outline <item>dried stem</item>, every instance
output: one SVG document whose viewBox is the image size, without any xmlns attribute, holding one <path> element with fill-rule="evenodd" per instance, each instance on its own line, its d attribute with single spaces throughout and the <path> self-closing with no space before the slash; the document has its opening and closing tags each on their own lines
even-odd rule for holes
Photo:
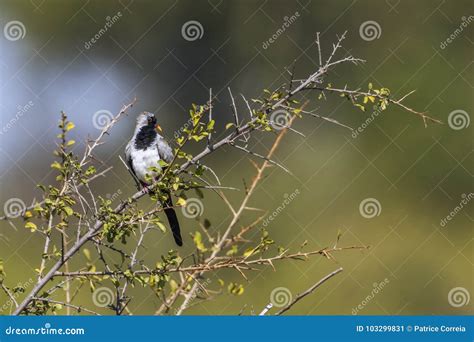
<svg viewBox="0 0 474 342">
<path fill-rule="evenodd" d="M 284 307 L 277 312 L 276 315 L 281 315 L 285 312 L 289 310 L 295 304 L 313 292 L 319 287 L 327 281 L 339 273 L 343 271 L 343 268 L 340 268 L 336 270 L 327 275 L 312 286 L 305 291 L 300 294 L 297 295 L 294 300 Z"/>
<path fill-rule="evenodd" d="M 160 275 L 175 273 L 180 278 L 180 284 L 167 296 L 163 290 L 159 295 L 164 299 L 156 314 L 168 312 L 181 297 L 183 302 L 176 308 L 176 314 L 180 315 L 189 307 L 199 291 L 209 294 L 201 278 L 205 273 L 225 269 L 233 269 L 246 279 L 246 273 L 263 265 L 274 267 L 274 262 L 287 259 L 304 260 L 313 255 L 321 255 L 332 259 L 331 253 L 344 250 L 368 248 L 364 246 L 335 247 L 306 252 L 289 253 L 285 251 L 272 256 L 258 257 L 253 252 L 245 256 L 228 256 L 222 253 L 239 243 L 253 241 L 245 235 L 262 220 L 262 215 L 249 225 L 238 227 L 241 217 L 248 211 L 259 210 L 250 206 L 249 202 L 268 168 L 275 165 L 290 173 L 289 169 L 274 160 L 274 154 L 288 130 L 303 135 L 290 126 L 300 113 L 316 117 L 346 127 L 335 120 L 304 109 L 305 105 L 294 108 L 298 96 L 309 90 L 347 94 L 351 96 L 377 96 L 371 93 L 355 90 L 329 88 L 322 85 L 324 79 L 335 66 L 345 63 L 359 64 L 364 60 L 350 56 L 336 58 L 345 36 L 345 32 L 337 41 L 325 62 L 321 52 L 320 35 L 315 36 L 318 50 L 319 67 L 303 79 L 295 80 L 295 62 L 288 72 L 290 76 L 289 84 L 283 85 L 253 108 L 242 94 L 242 98 L 249 113 L 248 119 L 239 116 L 237 104 L 230 88 L 228 88 L 234 125 L 233 130 L 227 130 L 222 138 L 213 141 L 212 130 L 208 133 L 202 150 L 193 156 L 182 157 L 183 148 L 202 126 L 208 127 L 213 119 L 213 91 L 209 89 L 209 103 L 199 114 L 209 113 L 207 126 L 199 117 L 189 134 L 179 141 L 173 160 L 148 189 L 142 189 L 113 208 L 108 207 L 108 214 L 101 213 L 101 200 L 90 188 L 91 181 L 106 174 L 112 168 L 108 168 L 86 180 L 78 180 L 78 173 L 95 160 L 93 152 L 104 143 L 105 138 L 116 124 L 134 104 L 136 100 L 124 106 L 103 128 L 96 138 L 88 141 L 83 156 L 77 160 L 78 168 L 62 180 L 57 199 L 73 195 L 81 213 L 78 217 L 78 226 L 72 239 L 65 234 L 67 230 L 56 228 L 52 213 L 48 218 L 47 231 L 37 230 L 45 235 L 44 255 L 48 254 L 51 248 L 52 234 L 55 229 L 61 234 L 62 248 L 60 255 L 46 272 L 46 258 L 42 258 L 37 282 L 20 303 L 16 303 L 14 314 L 28 313 L 29 305 L 35 300 L 59 304 L 54 300 L 39 298 L 39 294 L 54 277 L 67 277 L 59 285 L 55 285 L 50 291 L 66 286 L 67 303 L 61 303 L 68 308 L 87 311 L 70 303 L 76 295 L 69 294 L 69 283 L 76 278 L 92 281 L 100 281 L 95 277 L 108 276 L 116 280 L 126 279 L 122 287 L 116 282 L 117 302 L 114 308 L 117 314 L 122 314 L 131 300 L 127 297 L 131 276 Z M 150 211 L 138 211 L 135 203 L 170 177 L 186 177 L 201 182 L 188 188 L 210 189 L 217 193 L 230 210 L 231 218 L 225 229 L 213 236 L 206 231 L 205 235 L 213 248 L 193 254 L 194 262 L 190 263 L 188 258 L 183 259 L 178 266 L 159 268 L 148 267 L 139 260 L 139 252 L 145 240 L 145 233 L 149 230 L 148 223 L 163 209 L 156 206 Z M 203 163 L 206 157 L 226 146 L 234 147 L 250 156 L 263 160 L 260 165 L 255 163 L 256 173 L 239 205 L 234 207 L 222 190 L 233 188 L 222 186 L 218 174 L 211 168 Z M 121 230 L 146 223 L 146 227 L 140 230 L 137 243 L 130 255 L 118 248 L 101 240 L 101 235 L 109 224 L 108 217 L 123 217 L 124 213 L 131 215 L 119 222 L 117 229 Z M 91 270 L 88 266 L 75 271 L 69 271 L 67 263 L 88 242 L 94 243 L 99 259 L 105 270 Z M 271 131 L 273 127 L 281 128 L 271 148 L 266 155 L 251 150 L 247 146 L 254 131 Z M 420 116 L 425 121 L 441 122 L 402 104 L 410 93 L 401 98 L 388 100 L 407 111 Z M 293 114 L 286 123 L 272 122 L 268 119 L 276 110 L 284 110 Z M 297 297 L 289 307 L 282 309 L 281 314 L 341 270 L 337 270 Z M 121 255 L 122 264 L 112 266 L 104 253 L 104 248 Z M 217 184 L 202 177 L 197 172 L 193 173 L 194 168 L 201 168 L 213 176 Z M 45 205 L 43 201 L 32 205 L 28 210 Z M 262 246 L 258 243 L 252 250 L 256 251 Z M 63 214 L 55 214 L 62 220 Z"/>
</svg>

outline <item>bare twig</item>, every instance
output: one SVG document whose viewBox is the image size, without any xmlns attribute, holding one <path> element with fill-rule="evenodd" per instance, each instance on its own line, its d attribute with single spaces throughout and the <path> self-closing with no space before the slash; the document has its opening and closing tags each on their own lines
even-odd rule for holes
<svg viewBox="0 0 474 342">
<path fill-rule="evenodd" d="M 305 297 L 313 292 L 324 283 L 339 273 L 343 271 L 343 268 L 340 268 L 336 270 L 327 275 L 312 286 L 302 293 L 297 295 L 294 300 L 284 307 L 277 312 L 276 315 L 280 315 L 289 310 L 292 306 Z"/>
<path fill-rule="evenodd" d="M 228 87 L 228 90 L 231 98 L 232 104 L 232 111 L 234 118 L 236 129 L 239 127 L 239 120 L 237 108 L 235 102 L 235 100 L 232 94 L 230 87 Z"/>
<path fill-rule="evenodd" d="M 333 259 L 332 253 L 343 250 L 367 248 L 363 246 L 335 247 L 305 252 L 290 253 L 286 250 L 275 255 L 265 256 L 252 252 L 245 256 L 225 255 L 226 250 L 250 239 L 246 234 L 260 222 L 262 217 L 257 218 L 252 224 L 240 227 L 243 213 L 255 209 L 249 203 L 266 170 L 274 164 L 287 172 L 291 171 L 274 161 L 273 156 L 287 130 L 302 134 L 290 127 L 299 112 L 316 117 L 347 127 L 331 118 L 324 117 L 302 108 L 293 108 L 297 95 L 310 90 L 348 94 L 353 97 L 369 94 L 356 90 L 327 88 L 321 85 L 328 72 L 338 65 L 344 63 L 360 63 L 364 61 L 352 56 L 336 57 L 346 33 L 339 38 L 328 58 L 323 62 L 319 33 L 316 38 L 319 57 L 319 68 L 300 80 L 294 80 L 295 62 L 290 72 L 290 83 L 282 85 L 263 101 L 255 100 L 257 104 L 253 110 L 246 98 L 241 95 L 249 112 L 249 120 L 239 117 L 236 102 L 229 86 L 228 90 L 235 127 L 213 142 L 212 133 L 207 131 L 207 142 L 201 151 L 191 156 L 182 157 L 183 148 L 197 130 L 206 127 L 200 118 L 209 110 L 209 122 L 213 121 L 213 92 L 210 88 L 208 107 L 199 111 L 197 120 L 189 134 L 179 141 L 172 160 L 154 183 L 146 189 L 141 189 L 127 199 L 122 201 L 114 208 L 107 207 L 107 214 L 101 214 L 102 206 L 89 184 L 94 178 L 105 174 L 110 168 L 84 182 L 75 178 L 75 171 L 65 179 L 57 197 L 72 195 L 81 208 L 83 215 L 76 213 L 79 221 L 73 244 L 66 239 L 65 230 L 61 230 L 63 247 L 61 255 L 46 272 L 46 259 L 42 259 L 38 280 L 16 309 L 13 314 L 27 313 L 31 301 L 38 300 L 38 293 L 55 277 L 68 277 L 61 284 L 68 286 L 70 280 L 80 276 L 82 281 L 101 282 L 95 277 L 112 277 L 114 281 L 126 279 L 123 287 L 116 285 L 117 297 L 116 313 L 129 312 L 127 294 L 130 276 L 161 275 L 175 274 L 181 282 L 168 295 L 164 289 L 158 296 L 163 301 L 156 314 L 168 312 L 177 302 L 180 297 L 184 299 L 175 312 L 179 315 L 187 309 L 200 290 L 208 291 L 199 281 L 205 273 L 222 269 L 233 269 L 246 279 L 246 273 L 267 265 L 275 269 L 274 262 L 282 260 L 305 260 L 314 254 Z M 187 188 L 206 188 L 217 192 L 229 208 L 231 215 L 226 229 L 216 231 L 215 236 L 205 231 L 210 247 L 204 252 L 199 251 L 193 255 L 195 260 L 191 263 L 187 258 L 182 259 L 178 266 L 160 268 L 148 267 L 139 258 L 139 251 L 144 241 L 148 225 L 163 208 L 157 206 L 147 211 L 138 210 L 135 202 L 173 177 L 188 178 L 194 167 L 209 171 L 216 180 L 218 185 L 205 181 L 199 174 L 195 177 L 203 183 L 197 184 L 192 178 Z M 226 146 L 232 146 L 253 157 L 264 159 L 260 166 L 255 163 L 257 171 L 240 203 L 234 207 L 222 190 L 232 188 L 223 186 L 216 172 L 202 162 L 207 156 Z M 284 128 L 279 132 L 269 152 L 265 156 L 254 152 L 247 146 L 254 131 L 272 131 L 268 117 L 277 109 L 284 109 L 294 113 L 287 124 L 278 126 Z M 119 217 L 116 228 L 120 231 L 131 227 L 136 234 L 135 226 L 147 222 L 147 228 L 141 229 L 135 249 L 129 255 L 119 248 L 101 242 L 105 228 L 110 227 L 109 217 Z M 77 271 L 70 271 L 66 266 L 68 262 L 88 242 L 94 244 L 105 270 L 82 268 Z M 105 125 L 96 139 L 88 141 L 82 159 L 78 160 L 79 169 L 94 161 L 93 151 L 104 143 L 104 139 L 119 120 L 134 105 L 135 100 L 125 106 Z M 121 254 L 122 263 L 113 269 L 108 264 L 101 247 L 106 247 Z M 279 311 L 284 312 L 341 270 L 337 270 L 297 297 L 289 307 Z M 426 125 L 426 120 L 437 121 L 402 104 L 410 93 L 398 100 L 388 99 L 393 103 L 408 111 L 421 116 Z M 49 253 L 51 237 L 46 233 L 45 255 Z M 70 303 L 74 297 L 68 294 L 66 307 L 83 309 Z M 51 216 L 48 227 L 48 231 L 55 227 Z M 120 269 L 127 260 L 128 270 Z M 261 244 L 257 244 L 253 251 L 260 249 Z M 82 185 L 87 193 L 79 192 Z M 44 202 L 34 203 L 41 206 Z M 128 170 L 128 165 L 121 159 Z M 88 227 L 85 231 L 80 226 Z"/>
<path fill-rule="evenodd" d="M 100 314 L 88 309 L 81 306 L 74 305 L 67 302 L 63 302 L 47 298 L 45 298 L 33 297 L 32 300 L 50 303 L 54 304 L 58 304 L 63 306 L 68 307 L 75 309 L 79 312 L 83 311 L 91 314 L 99 316 Z"/>
<path fill-rule="evenodd" d="M 2 289 L 10 299 L 15 306 L 16 307 L 18 307 L 18 304 L 14 296 L 9 290 L 3 283 L 0 283 Z"/>
<path fill-rule="evenodd" d="M 210 124 L 212 120 L 212 111 L 213 107 L 212 100 L 212 88 L 210 88 L 209 91 L 209 111 L 208 116 L 209 114 L 208 121 Z M 208 138 L 207 141 L 207 145 L 208 147 L 211 146 L 212 136 L 212 132 L 209 132 Z"/>
</svg>

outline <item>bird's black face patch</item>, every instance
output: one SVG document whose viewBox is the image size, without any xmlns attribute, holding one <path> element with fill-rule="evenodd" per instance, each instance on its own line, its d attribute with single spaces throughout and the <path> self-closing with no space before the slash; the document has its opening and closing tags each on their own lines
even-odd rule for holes
<svg viewBox="0 0 474 342">
<path fill-rule="evenodd" d="M 147 119 L 147 125 L 142 126 L 136 137 L 135 144 L 135 148 L 139 150 L 144 150 L 148 148 L 153 143 L 156 138 L 157 134 L 155 128 L 157 120 L 156 120 L 155 116 L 150 115 Z"/>
<path fill-rule="evenodd" d="M 149 115 L 151 116 L 148 116 L 147 120 L 148 126 L 150 126 L 155 127 L 157 122 L 157 121 L 154 115 L 153 116 Z"/>
</svg>

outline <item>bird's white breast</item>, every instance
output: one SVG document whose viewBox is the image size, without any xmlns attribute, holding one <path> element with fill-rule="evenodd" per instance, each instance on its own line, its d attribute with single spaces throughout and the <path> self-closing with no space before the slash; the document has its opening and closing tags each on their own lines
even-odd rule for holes
<svg viewBox="0 0 474 342">
<path fill-rule="evenodd" d="M 155 167 L 161 169 L 158 163 L 160 159 L 156 146 L 152 145 L 151 147 L 144 150 L 138 150 L 134 149 L 133 154 L 133 167 L 136 175 L 139 180 L 143 182 L 148 183 L 146 180 L 146 174 L 153 176 L 157 176 L 157 172 L 151 172 L 149 167 Z"/>
</svg>

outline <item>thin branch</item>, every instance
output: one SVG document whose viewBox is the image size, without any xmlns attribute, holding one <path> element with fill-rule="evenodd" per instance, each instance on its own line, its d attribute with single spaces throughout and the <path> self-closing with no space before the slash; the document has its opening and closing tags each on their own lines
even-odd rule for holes
<svg viewBox="0 0 474 342">
<path fill-rule="evenodd" d="M 245 102 L 249 112 L 249 119 L 252 120 L 253 118 L 253 114 L 252 110 L 248 101 L 242 93 L 241 96 L 244 101 Z"/>
<path fill-rule="evenodd" d="M 141 188 L 141 184 L 135 173 L 132 171 L 128 165 L 123 159 L 121 155 L 119 155 L 119 158 L 122 163 L 134 180 L 136 184 L 138 189 L 140 189 Z"/>
<path fill-rule="evenodd" d="M 285 167 L 277 162 L 274 161 L 262 155 L 249 150 L 243 147 L 236 145 L 232 143 L 231 146 L 243 151 L 249 154 L 262 159 L 274 165 L 279 167 L 284 171 L 291 175 L 292 174 L 290 170 L 289 170 Z"/>
<path fill-rule="evenodd" d="M 57 304 L 61 305 L 75 309 L 79 312 L 83 311 L 94 315 L 100 316 L 101 315 L 91 310 L 85 308 L 81 306 L 74 305 L 69 303 L 58 301 L 47 298 L 33 297 L 32 300 L 46 302 L 53 304 Z"/>
<path fill-rule="evenodd" d="M 312 286 L 308 289 L 302 293 L 297 295 L 295 299 L 290 303 L 277 312 L 276 315 L 281 315 L 285 312 L 289 310 L 292 306 L 305 297 L 313 292 L 324 283 L 339 273 L 343 271 L 343 268 L 340 268 L 336 270 L 327 275 Z"/>
<path fill-rule="evenodd" d="M 267 304 L 265 308 L 260 312 L 259 316 L 263 316 L 274 306 L 272 305 L 274 304 L 270 303 L 268 304 Z"/>
<path fill-rule="evenodd" d="M 111 166 L 107 168 L 91 177 L 86 181 L 85 182 L 78 185 L 77 186 L 78 190 L 79 189 L 86 184 L 88 184 L 99 177 L 105 177 L 106 173 L 113 169 L 113 166 Z M 22 211 L 22 215 L 24 215 L 24 212 L 29 211 L 33 209 L 38 206 L 42 206 L 44 203 L 44 199 L 43 201 L 37 202 L 33 201 L 33 204 L 27 207 Z M 8 216 L 4 215 L 5 216 L 0 216 L 0 221 L 4 220 L 8 220 L 9 218 Z"/>
<path fill-rule="evenodd" d="M 319 115 L 314 113 L 311 111 L 309 111 L 301 110 L 301 113 L 309 115 L 329 122 L 348 129 L 352 131 L 353 131 L 353 128 L 344 124 L 343 124 L 336 120 L 328 117 Z M 281 106 L 284 108 L 290 110 L 291 108 L 292 107 L 285 106 Z"/>
<path fill-rule="evenodd" d="M 320 36 L 320 32 L 317 32 L 316 37 L 316 43 L 318 50 L 319 63 L 319 67 L 322 67 L 322 56 L 321 51 Z"/>
<path fill-rule="evenodd" d="M 265 156 L 257 155 L 246 147 L 237 146 L 236 142 L 243 140 L 246 144 L 254 131 L 268 128 L 262 119 L 277 109 L 288 107 L 299 93 L 311 89 L 316 89 L 315 84 L 320 83 L 331 68 L 342 63 L 359 63 L 364 61 L 350 56 L 339 59 L 334 58 L 345 37 L 345 32 L 333 46 L 333 50 L 323 66 L 319 34 L 316 36 L 321 67 L 293 85 L 294 67 L 291 73 L 290 85 L 277 97 L 262 103 L 259 109 L 255 109 L 256 116 L 247 101 L 242 95 L 250 114 L 250 120 L 240 122 L 234 97 L 228 87 L 236 129 L 213 143 L 210 134 L 203 150 L 179 165 L 174 165 L 184 145 L 189 141 L 189 137 L 185 137 L 184 142 L 180 143 L 169 166 L 149 188 L 153 191 L 165 177 L 178 176 L 192 166 L 204 166 L 201 161 L 219 148 L 230 145 L 263 159 L 263 163 L 257 167 L 257 172 L 239 206 L 233 207 L 225 195 L 219 189 L 233 216 L 221 236 L 218 230 L 216 241 L 210 250 L 210 254 L 204 258 L 205 254 L 199 257 L 200 261 L 188 266 L 171 267 L 163 270 L 149 269 L 143 264 L 141 270 L 131 270 L 137 259 L 137 252 L 133 253 L 129 271 L 135 275 L 175 272 L 179 274 L 181 283 L 176 290 L 167 297 L 163 292 L 163 303 L 157 313 L 161 313 L 170 309 L 181 295 L 185 299 L 176 312 L 179 316 L 189 305 L 200 285 L 197 279 L 206 272 L 222 269 L 235 269 L 245 277 L 244 271 L 254 270 L 260 265 L 273 265 L 273 261 L 289 259 L 303 260 L 316 253 L 332 259 L 332 252 L 348 249 L 361 249 L 366 247 L 356 246 L 341 248 L 324 249 L 305 253 L 301 252 L 291 254 L 286 251 L 271 257 L 249 255 L 245 257 L 226 257 L 219 255 L 228 245 L 234 231 L 244 212 L 250 209 L 248 203 L 263 176 L 264 171 L 273 164 L 272 157 L 283 136 L 287 132 L 296 116 L 292 116 L 288 125 L 278 135 L 269 153 Z M 99 235 L 108 219 L 97 215 L 98 210 L 95 197 L 87 182 L 85 186 L 94 205 L 95 212 L 91 215 L 94 221 L 86 221 L 89 229 L 81 235 L 80 229 L 75 241 L 37 282 L 16 309 L 14 314 L 21 314 L 47 283 L 57 276 L 78 277 L 109 275 L 116 277 L 125 277 L 125 271 L 111 271 L 106 264 L 105 271 L 93 271 L 61 272 L 61 268 L 89 241 L 100 247 Z M 94 160 L 93 150 L 104 143 L 103 139 L 117 122 L 136 101 L 123 107 L 102 130 L 96 140 L 88 141 L 82 159 L 78 164 L 82 167 Z M 134 203 L 148 193 L 147 189 L 141 189 L 126 200 L 122 201 L 111 211 L 112 215 L 120 214 L 129 208 L 134 213 Z M 144 214 L 133 214 L 130 219 L 119 223 L 117 229 L 143 222 L 148 217 L 162 210 L 160 206 Z M 60 197 L 71 192 L 76 194 L 80 202 L 88 203 L 77 190 L 79 186 L 65 186 L 60 192 Z M 427 117 L 400 103 L 408 94 L 395 103 L 406 110 L 422 115 L 424 122 Z M 219 186 L 207 185 L 214 190 L 223 188 L 215 172 L 208 168 L 217 180 Z M 209 112 L 209 121 L 212 120 L 212 91 L 210 88 Z M 249 231 L 241 228 L 238 238 L 244 240 L 243 232 Z M 200 121 L 193 129 L 193 133 L 202 124 Z M 125 295 L 126 283 L 122 292 L 121 300 Z M 320 117 L 334 123 L 332 119 Z M 333 89 L 323 89 L 329 92 Z M 85 213 L 86 207 L 82 206 Z"/>
<path fill-rule="evenodd" d="M 283 253 L 267 258 L 262 257 L 248 260 L 244 257 L 237 258 L 223 257 L 214 257 L 211 264 L 208 260 L 199 264 L 185 267 L 173 267 L 165 269 L 156 270 L 156 269 L 151 270 L 145 269 L 133 271 L 132 276 L 142 275 L 173 273 L 187 273 L 207 271 L 213 271 L 221 269 L 228 269 L 236 266 L 246 270 L 258 270 L 252 266 L 267 265 L 272 265 L 272 262 L 286 260 L 297 260 L 301 261 L 306 260 L 315 255 L 319 255 L 327 257 L 333 252 L 351 250 L 363 250 L 369 248 L 366 246 L 351 246 L 327 249 L 329 248 L 307 252 L 300 252 L 288 254 Z M 102 276 L 125 276 L 125 271 L 118 270 L 114 271 L 80 271 L 65 273 L 67 272 L 59 272 L 55 273 L 54 277 L 67 276 L 83 277 Z"/>
<path fill-rule="evenodd" d="M 213 261 L 224 246 L 228 237 L 244 211 L 250 198 L 253 194 L 258 184 L 262 178 L 265 170 L 271 165 L 266 159 L 257 170 L 257 173 L 252 182 L 238 210 L 234 214 L 232 219 L 224 233 L 220 238 L 219 242 L 214 245 L 212 254 L 206 259 L 206 265 L 210 266 Z M 187 308 L 197 288 L 196 282 L 194 283 L 189 291 L 184 295 L 185 299 L 179 308 L 176 314 L 181 315 L 183 311 Z M 267 159 L 271 159 L 276 150 L 287 131 L 285 128 L 278 135 L 266 157 Z M 292 116 L 288 122 L 288 126 L 292 126 L 291 125 L 296 116 Z M 200 271 L 199 275 L 201 276 L 205 271 Z"/>
<path fill-rule="evenodd" d="M 388 97 L 388 98 L 381 95 L 358 90 L 353 90 L 336 88 L 320 87 L 317 86 L 313 87 L 309 87 L 305 89 L 310 90 L 316 90 L 346 94 L 353 96 L 371 96 L 380 99 L 386 99 L 390 103 L 394 104 L 402 108 L 407 111 L 420 116 L 423 120 L 425 127 L 427 126 L 427 120 L 435 123 L 442 124 L 443 122 L 437 119 L 433 118 L 429 116 L 424 112 L 419 112 L 403 104 L 402 102 L 405 98 L 413 93 L 413 91 L 405 95 L 400 99 L 395 99 Z"/>
<path fill-rule="evenodd" d="M 16 307 L 18 307 L 18 304 L 14 296 L 9 290 L 3 283 L 0 283 L 1 287 L 3 290 L 7 295 L 15 306 Z"/>
<path fill-rule="evenodd" d="M 212 119 L 212 111 L 213 107 L 212 102 L 212 88 L 210 88 L 209 91 L 209 111 L 208 115 L 209 115 L 208 119 L 208 123 L 211 123 Z M 207 145 L 208 147 L 211 146 L 212 136 L 212 132 L 209 132 L 208 138 L 207 141 Z"/>
<path fill-rule="evenodd" d="M 236 128 L 240 127 L 239 126 L 239 120 L 237 108 L 235 102 L 235 100 L 232 94 L 230 87 L 228 87 L 228 90 L 231 98 L 232 104 L 232 111 L 234 118 Z"/>
</svg>

